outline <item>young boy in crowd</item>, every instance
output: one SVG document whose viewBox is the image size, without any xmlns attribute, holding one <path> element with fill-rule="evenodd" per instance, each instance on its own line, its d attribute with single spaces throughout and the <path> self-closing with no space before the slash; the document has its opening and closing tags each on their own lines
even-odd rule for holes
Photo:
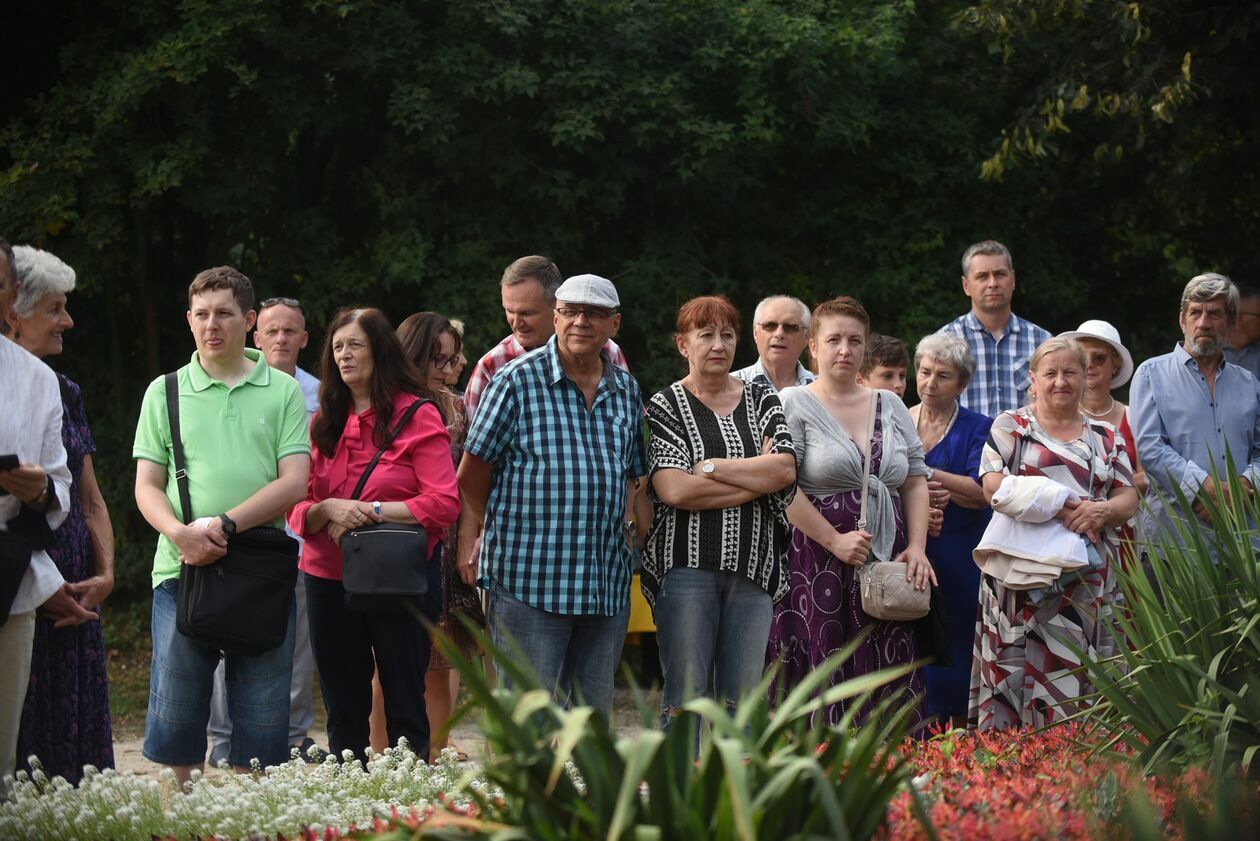
<svg viewBox="0 0 1260 841">
<path fill-rule="evenodd" d="M 864 359 L 858 380 L 860 384 L 873 388 L 885 389 L 893 392 L 903 399 L 906 391 L 909 356 L 906 344 L 898 338 L 874 333 L 870 333 Z"/>
</svg>

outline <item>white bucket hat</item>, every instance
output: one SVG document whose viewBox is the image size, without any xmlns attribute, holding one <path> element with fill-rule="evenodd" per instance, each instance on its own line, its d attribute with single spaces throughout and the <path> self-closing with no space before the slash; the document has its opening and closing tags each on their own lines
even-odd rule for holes
<svg viewBox="0 0 1260 841">
<path fill-rule="evenodd" d="M 1112 390 L 1121 386 L 1130 379 L 1134 370 L 1134 364 L 1130 353 L 1121 342 L 1117 329 L 1107 321 L 1092 319 L 1084 322 L 1074 331 L 1068 331 L 1060 334 L 1060 338 L 1093 339 L 1109 344 L 1120 356 L 1120 366 L 1111 383 Z"/>
</svg>

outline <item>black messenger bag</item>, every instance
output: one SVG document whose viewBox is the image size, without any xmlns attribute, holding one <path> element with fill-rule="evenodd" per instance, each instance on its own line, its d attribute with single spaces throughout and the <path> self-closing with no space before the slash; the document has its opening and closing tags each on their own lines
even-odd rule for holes
<svg viewBox="0 0 1260 841">
<path fill-rule="evenodd" d="M 299 543 L 283 530 L 271 527 L 257 527 L 239 533 L 229 540 L 226 555 L 208 565 L 181 564 L 178 589 L 176 624 L 179 632 L 209 647 L 231 654 L 254 656 L 279 646 L 285 641 L 297 574 Z M 179 425 L 177 373 L 168 373 L 165 381 L 167 405 L 183 522 L 191 521 L 191 504 Z"/>
</svg>

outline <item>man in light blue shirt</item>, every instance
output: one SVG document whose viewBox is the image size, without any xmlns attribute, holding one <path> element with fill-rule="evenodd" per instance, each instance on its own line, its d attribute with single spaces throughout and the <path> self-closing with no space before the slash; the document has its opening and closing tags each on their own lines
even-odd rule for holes
<svg viewBox="0 0 1260 841">
<path fill-rule="evenodd" d="M 261 350 L 268 366 L 296 378 L 306 404 L 308 423 L 318 408 L 319 379 L 297 366 L 299 352 L 307 346 L 309 337 L 300 301 L 291 297 L 272 297 L 260 302 L 253 337 L 254 345 Z M 296 623 L 290 693 L 289 748 L 297 748 L 304 759 L 317 761 L 325 754 L 318 748 L 313 758 L 310 753 L 314 740 L 309 734 L 314 722 L 313 683 L 315 670 L 307 619 L 303 576 L 299 575 L 295 584 Z M 228 758 L 233 728 L 228 709 L 224 666 L 221 662 L 215 673 L 207 733 L 211 743 L 210 764 L 215 765 Z M 300 541 L 286 525 L 286 531 Z"/>
<path fill-rule="evenodd" d="M 1175 539 L 1175 522 L 1191 521 L 1176 511 L 1176 488 L 1192 503 L 1196 518 L 1208 522 L 1204 499 L 1221 499 L 1228 493 L 1224 483 L 1230 475 L 1236 475 L 1249 495 L 1260 478 L 1260 383 L 1249 371 L 1226 361 L 1222 353 L 1228 332 L 1237 317 L 1239 297 L 1236 287 L 1226 276 L 1210 272 L 1193 278 L 1183 291 L 1179 321 L 1185 339 L 1170 353 L 1144 361 L 1132 378 L 1130 409 L 1139 458 L 1152 486 L 1139 515 L 1139 533 L 1144 543 L 1165 544 L 1170 537 L 1161 530 L 1170 528 Z"/>
</svg>

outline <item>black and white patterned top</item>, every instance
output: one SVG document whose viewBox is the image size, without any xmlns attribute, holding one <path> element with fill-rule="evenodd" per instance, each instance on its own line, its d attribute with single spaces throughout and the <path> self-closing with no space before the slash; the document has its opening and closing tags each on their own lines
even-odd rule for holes
<svg viewBox="0 0 1260 841">
<path fill-rule="evenodd" d="M 767 591 L 776 602 L 787 593 L 789 581 L 786 554 L 789 538 L 787 511 L 796 489 L 795 484 L 733 508 L 696 511 L 677 509 L 660 501 L 649 483 L 649 496 L 654 506 L 654 514 L 645 549 L 641 580 L 645 596 L 651 604 L 666 573 L 675 566 L 742 574 Z M 773 438 L 773 452 L 796 454 L 779 399 L 773 388 L 759 381 L 745 383 L 741 401 L 729 415 L 719 416 L 677 382 L 652 397 L 647 409 L 651 435 L 649 450 L 649 476 L 659 469 L 674 468 L 691 473 L 696 462 L 713 458 L 746 458 L 760 456 L 764 438 Z"/>
</svg>

